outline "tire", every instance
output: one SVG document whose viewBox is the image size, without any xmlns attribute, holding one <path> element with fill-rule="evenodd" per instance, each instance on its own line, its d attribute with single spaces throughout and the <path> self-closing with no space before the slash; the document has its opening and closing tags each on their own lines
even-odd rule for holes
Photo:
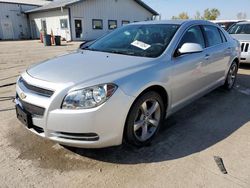
<svg viewBox="0 0 250 188">
<path fill-rule="evenodd" d="M 234 61 L 230 67 L 229 71 L 228 72 L 224 86 L 225 89 L 227 90 L 231 90 L 234 86 L 237 78 L 238 66 L 236 62 Z"/>
<path fill-rule="evenodd" d="M 126 143 L 128 143 L 132 145 L 141 147 L 150 144 L 150 143 L 158 132 L 161 125 L 164 119 L 166 110 L 162 97 L 156 92 L 152 91 L 149 91 L 141 96 L 136 100 L 132 106 L 128 115 L 125 127 L 124 134 L 125 139 Z"/>
</svg>

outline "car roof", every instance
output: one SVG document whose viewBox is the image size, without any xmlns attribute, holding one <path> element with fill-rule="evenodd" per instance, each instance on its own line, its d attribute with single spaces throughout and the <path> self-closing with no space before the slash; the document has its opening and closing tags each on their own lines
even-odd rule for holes
<svg viewBox="0 0 250 188">
<path fill-rule="evenodd" d="M 179 25 L 188 24 L 190 25 L 195 24 L 208 25 L 206 24 L 213 25 L 217 25 L 213 23 L 212 22 L 204 20 L 154 20 L 152 21 L 146 21 L 131 23 L 134 24 L 139 24 L 137 25 L 144 24 L 170 24 Z"/>
</svg>

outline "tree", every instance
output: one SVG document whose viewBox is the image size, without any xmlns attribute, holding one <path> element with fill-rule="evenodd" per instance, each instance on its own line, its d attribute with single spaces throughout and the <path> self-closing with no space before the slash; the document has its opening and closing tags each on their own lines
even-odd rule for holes
<svg viewBox="0 0 250 188">
<path fill-rule="evenodd" d="M 180 13 L 178 16 L 173 16 L 172 19 L 189 19 L 189 17 L 187 13 L 185 12 Z"/>
<path fill-rule="evenodd" d="M 214 8 L 213 9 L 209 10 L 211 9 L 205 9 L 204 14 L 204 16 L 203 16 L 205 20 L 216 20 L 220 15 L 220 11 L 218 9 Z"/>
<path fill-rule="evenodd" d="M 242 12 L 241 12 L 237 14 L 237 19 L 242 20 L 246 19 L 247 18 L 247 14 Z"/>
</svg>

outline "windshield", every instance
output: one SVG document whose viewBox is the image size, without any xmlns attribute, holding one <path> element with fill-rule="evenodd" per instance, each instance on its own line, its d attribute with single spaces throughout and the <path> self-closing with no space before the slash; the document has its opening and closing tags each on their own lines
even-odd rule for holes
<svg viewBox="0 0 250 188">
<path fill-rule="evenodd" d="M 229 31 L 230 34 L 250 34 L 250 24 L 237 24 L 233 26 L 232 26 Z"/>
<path fill-rule="evenodd" d="M 128 25 L 116 30 L 93 43 L 93 44 L 84 49 L 96 51 L 99 51 L 111 53 L 115 53 L 127 55 L 149 57 L 156 57 L 160 56 L 167 47 L 180 25 L 166 24 L 155 24 L 139 25 Z"/>
</svg>

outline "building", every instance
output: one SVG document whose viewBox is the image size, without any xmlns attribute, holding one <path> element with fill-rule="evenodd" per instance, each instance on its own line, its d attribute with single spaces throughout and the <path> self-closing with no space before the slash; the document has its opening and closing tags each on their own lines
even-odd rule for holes
<svg viewBox="0 0 250 188">
<path fill-rule="evenodd" d="M 0 0 L 0 40 L 26 39 L 30 38 L 30 30 L 28 18 L 24 11 L 26 11 L 42 6 L 48 3 L 48 2 L 40 0 Z"/>
<path fill-rule="evenodd" d="M 38 38 L 41 30 L 45 30 L 49 35 L 52 31 L 54 35 L 59 35 L 68 40 L 92 40 L 97 38 L 125 24 L 139 21 L 152 20 L 158 13 L 140 0 L 57 0 L 44 6 L 34 9 L 25 12 L 29 15 L 29 19 L 31 28 L 31 34 L 32 38 Z"/>
</svg>

